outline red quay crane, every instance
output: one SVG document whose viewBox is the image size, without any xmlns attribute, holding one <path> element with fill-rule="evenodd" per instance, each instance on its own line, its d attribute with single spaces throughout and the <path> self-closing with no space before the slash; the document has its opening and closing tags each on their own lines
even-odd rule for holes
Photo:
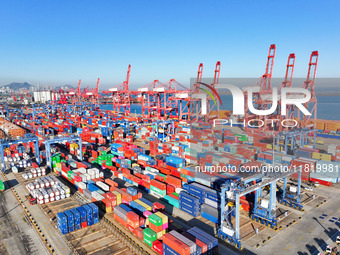
<svg viewBox="0 0 340 255">
<path fill-rule="evenodd" d="M 63 89 L 60 88 L 59 90 L 59 94 L 60 98 L 59 99 L 58 104 L 67 104 L 67 99 Z"/>
<path fill-rule="evenodd" d="M 209 85 L 201 82 L 202 78 L 203 68 L 203 64 L 201 63 L 198 68 L 196 83 L 194 84 L 189 96 L 188 101 L 189 107 L 188 105 L 189 111 L 188 118 L 194 120 L 198 120 L 200 117 L 208 117 L 204 119 L 209 122 L 209 117 L 213 117 L 212 112 L 216 109 L 217 116 L 219 116 L 219 103 L 222 103 L 218 95 L 219 100 L 215 100 L 215 99 L 211 97 L 211 93 L 204 88 L 206 87 L 217 95 L 216 88 L 215 90 L 215 85 L 219 83 L 220 71 L 221 65 L 220 61 L 217 61 L 214 72 L 214 77 L 213 82 Z M 200 96 L 201 90 L 205 91 L 209 97 L 207 97 L 207 113 L 203 116 L 202 113 L 202 100 Z"/>
<path fill-rule="evenodd" d="M 265 73 L 260 79 L 258 83 L 254 87 L 257 87 L 259 91 L 257 92 L 253 92 L 253 104 L 256 109 L 261 110 L 267 110 L 270 105 L 272 105 L 272 90 L 271 81 L 272 75 L 275 56 L 276 48 L 275 44 L 272 44 L 269 49 Z M 244 117 L 245 123 L 245 130 L 249 130 L 248 122 L 253 119 L 257 119 L 258 122 L 263 122 L 264 124 L 263 128 L 267 131 L 272 130 L 272 123 L 266 120 L 269 117 L 273 117 L 269 115 L 259 116 L 249 113 L 249 107 L 247 103 L 245 103 L 245 113 Z M 249 101 L 248 100 L 248 93 L 245 93 L 245 102 Z M 247 87 L 242 89 L 247 91 Z M 257 124 L 251 122 L 253 126 Z M 252 87 L 248 87 L 248 88 L 252 88 Z"/>
<path fill-rule="evenodd" d="M 71 99 L 73 105 L 77 103 L 78 102 L 80 102 L 80 89 L 81 81 L 80 79 L 78 85 L 77 89 L 72 89 L 74 90 L 69 91 L 68 96 L 72 98 Z"/>
<path fill-rule="evenodd" d="M 313 51 L 310 56 L 307 78 L 303 85 L 303 88 L 309 90 L 311 94 L 311 98 L 308 102 L 304 104 L 304 107 L 310 111 L 311 115 L 308 116 L 306 115 L 301 116 L 301 114 L 299 110 L 298 112 L 298 118 L 300 121 L 300 126 L 303 127 L 310 127 L 315 128 L 316 126 L 317 114 L 317 98 L 315 92 L 314 85 L 315 87 L 316 70 L 317 72 L 318 58 L 319 56 L 318 51 Z"/>
<path fill-rule="evenodd" d="M 166 85 L 157 80 L 152 81 L 154 82 L 149 83 L 142 87 L 137 89 L 137 91 L 133 91 L 133 94 L 138 94 L 138 97 L 141 97 L 142 108 L 142 112 L 143 118 L 148 118 L 152 117 L 152 115 L 156 117 L 161 117 L 161 105 L 160 94 L 165 92 L 166 86 Z"/>
<path fill-rule="evenodd" d="M 127 115 L 129 115 L 131 111 L 130 109 L 131 107 L 130 98 L 131 100 L 131 94 L 129 88 L 129 84 L 131 68 L 131 65 L 129 65 L 128 68 L 126 80 L 122 83 L 105 91 L 103 91 L 103 93 L 108 94 L 112 94 L 113 98 L 113 111 L 119 113 L 123 108 L 123 113 Z"/>
<path fill-rule="evenodd" d="M 186 105 L 182 104 L 183 99 L 188 98 L 189 93 L 189 89 L 174 79 L 170 79 L 165 85 L 164 91 L 159 91 L 158 97 L 160 101 L 159 103 L 161 111 L 161 115 L 163 113 L 164 118 L 170 117 L 172 112 L 176 111 L 176 117 L 180 118 L 181 120 L 184 115 L 184 109 Z"/>
<path fill-rule="evenodd" d="M 87 97 L 92 104 L 99 104 L 99 96 L 100 98 L 99 91 L 99 86 L 100 78 L 97 79 L 97 84 L 95 89 L 91 89 L 86 91 L 85 93 Z"/>
<path fill-rule="evenodd" d="M 294 71 L 295 63 L 295 54 L 291 53 L 288 58 L 286 68 L 285 78 L 281 85 L 279 93 L 280 96 L 283 88 L 290 88 L 292 85 L 292 80 Z M 292 105 L 287 105 L 286 108 L 286 115 L 280 115 L 282 114 L 281 103 L 281 96 L 277 107 L 277 117 L 280 121 L 280 122 L 285 119 L 293 119 L 294 117 L 294 113 L 295 107 Z M 280 132 L 283 128 L 283 126 L 279 124 L 278 128 Z"/>
</svg>

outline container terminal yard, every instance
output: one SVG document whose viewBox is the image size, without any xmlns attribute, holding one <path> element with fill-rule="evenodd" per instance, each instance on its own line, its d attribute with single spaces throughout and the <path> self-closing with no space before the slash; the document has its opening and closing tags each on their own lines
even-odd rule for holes
<svg viewBox="0 0 340 255">
<path fill-rule="evenodd" d="M 129 89 L 131 66 L 123 83 L 100 93 L 98 80 L 95 89 L 81 89 L 81 80 L 75 90 L 34 92 L 33 102 L 24 106 L 2 104 L 0 123 L 0 152 L 1 156 L 0 197 L 1 254 L 192 254 L 274 254 L 310 254 L 336 254 L 340 237 L 340 187 L 339 183 L 340 149 L 340 121 L 317 120 L 317 100 L 314 89 L 319 53 L 313 50 L 306 65 L 307 79 L 300 87 L 310 91 L 311 99 L 303 105 L 312 112 L 310 116 L 303 115 L 296 105 L 283 105 L 281 97 L 277 98 L 277 105 L 287 107 L 285 118 L 276 111 L 268 115 L 254 116 L 246 105 L 244 116 L 232 115 L 231 111 L 219 110 L 223 103 L 219 94 L 224 85 L 219 83 L 221 63 L 217 61 L 212 84 L 202 83 L 203 64 L 199 64 L 196 83 L 189 89 L 173 79 L 166 83 L 156 80 L 136 90 Z M 270 46 L 264 73 L 254 87 L 253 100 L 256 109 L 268 110 L 273 103 L 271 80 L 276 48 L 274 44 Z M 289 54 L 287 64 L 286 75 L 278 91 L 292 87 L 295 54 Z M 111 100 L 114 110 L 105 110 L 101 107 L 104 100 Z M 132 103 L 141 104 L 142 112 L 138 114 L 131 112 Z"/>
</svg>

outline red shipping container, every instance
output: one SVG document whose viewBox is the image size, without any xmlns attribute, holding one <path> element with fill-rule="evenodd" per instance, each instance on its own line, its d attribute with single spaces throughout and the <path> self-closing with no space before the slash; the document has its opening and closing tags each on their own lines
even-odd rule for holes
<svg viewBox="0 0 340 255">
<path fill-rule="evenodd" d="M 312 178 L 308 179 L 313 182 L 319 182 L 319 184 L 327 186 L 331 186 L 332 184 L 332 182 L 330 182 L 318 179 Z"/>
<path fill-rule="evenodd" d="M 92 151 L 91 156 L 94 158 L 98 158 L 98 152 L 96 151 Z"/>
<path fill-rule="evenodd" d="M 151 180 L 150 182 L 150 186 L 151 185 L 161 190 L 166 190 L 166 184 L 162 182 L 155 180 Z"/>
<path fill-rule="evenodd" d="M 116 214 L 114 214 L 114 219 L 121 223 L 122 225 L 126 227 L 127 223 L 121 218 Z"/>
<path fill-rule="evenodd" d="M 131 195 L 127 193 L 122 191 L 123 192 L 119 192 L 122 194 L 122 200 L 127 201 L 125 202 L 129 202 L 133 201 L 133 200 Z"/>
<path fill-rule="evenodd" d="M 163 229 L 162 225 L 158 226 L 154 225 L 153 223 L 149 222 L 149 228 L 151 229 L 157 233 L 162 231 Z"/>
<path fill-rule="evenodd" d="M 165 182 L 172 185 L 177 188 L 181 188 L 182 187 L 182 183 L 180 178 L 177 178 L 173 176 L 169 175 L 168 174 L 165 178 Z M 180 176 L 180 172 L 176 172 L 179 173 Z"/>
<path fill-rule="evenodd" d="M 102 194 L 102 195 L 111 201 L 116 201 L 116 195 L 110 192 L 106 193 Z"/>
<path fill-rule="evenodd" d="M 141 226 L 145 225 L 146 221 L 145 217 L 141 216 L 139 218 L 139 225 Z"/>
<path fill-rule="evenodd" d="M 117 183 L 114 181 L 110 179 L 105 179 L 105 183 L 109 185 L 109 186 L 118 187 L 118 183 Z"/>
<path fill-rule="evenodd" d="M 103 209 L 106 210 L 106 208 L 110 208 L 111 207 L 112 209 L 112 201 L 108 200 L 110 199 L 105 198 L 100 201 L 102 201 Z"/>
<path fill-rule="evenodd" d="M 154 212 L 159 211 L 164 211 L 165 210 L 165 206 L 159 202 L 155 202 L 154 204 L 153 202 L 153 210 Z"/>
<path fill-rule="evenodd" d="M 177 252 L 182 255 L 190 255 L 190 247 L 185 244 L 181 241 L 176 238 L 170 234 L 168 233 L 166 233 L 163 237 L 163 243 L 164 243 Z"/>
<path fill-rule="evenodd" d="M 134 230 L 134 235 L 135 233 L 138 237 L 139 238 L 142 240 L 143 240 L 143 229 L 139 227 L 135 229 Z"/>
<path fill-rule="evenodd" d="M 178 199 L 180 198 L 172 194 L 168 194 L 168 196 L 169 196 L 176 199 L 176 200 L 180 200 Z"/>
<path fill-rule="evenodd" d="M 175 187 L 169 184 L 167 184 L 167 194 L 170 194 L 175 192 Z"/>
<path fill-rule="evenodd" d="M 157 175 L 156 174 L 155 179 L 161 182 L 162 182 L 166 181 L 163 179 L 165 178 L 159 175 Z"/>
<path fill-rule="evenodd" d="M 87 226 L 87 221 L 81 223 L 81 228 L 86 228 Z"/>
<path fill-rule="evenodd" d="M 138 228 L 139 226 L 139 216 L 135 213 L 132 211 L 131 211 L 127 213 L 127 224 L 131 226 L 133 228 Z"/>
<path fill-rule="evenodd" d="M 206 253 L 208 251 L 208 247 L 207 244 L 206 244 L 195 237 L 191 235 L 189 236 L 192 236 L 193 239 L 191 240 L 195 240 L 195 242 L 197 246 L 201 247 L 202 251 L 202 254 Z"/>
<path fill-rule="evenodd" d="M 172 171 L 163 167 L 160 166 L 156 168 L 159 170 L 160 170 L 160 172 L 166 175 L 169 175 L 171 172 Z"/>
<path fill-rule="evenodd" d="M 131 232 L 135 232 L 134 231 L 135 228 L 134 228 L 128 224 L 127 223 L 127 227 Z"/>
<path fill-rule="evenodd" d="M 75 181 L 77 182 L 81 182 L 82 180 L 83 179 L 79 176 L 77 174 L 74 178 Z"/>
<path fill-rule="evenodd" d="M 181 177 L 179 170 L 178 172 L 176 168 L 175 170 L 171 170 L 171 175 L 179 178 Z"/>
<path fill-rule="evenodd" d="M 157 253 L 162 254 L 163 254 L 163 246 L 162 242 L 161 242 L 158 240 L 157 240 L 153 242 L 152 247 Z"/>
</svg>

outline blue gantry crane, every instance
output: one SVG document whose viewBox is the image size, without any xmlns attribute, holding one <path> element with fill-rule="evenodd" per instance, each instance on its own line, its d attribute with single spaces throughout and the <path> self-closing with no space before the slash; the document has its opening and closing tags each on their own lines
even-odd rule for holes
<svg viewBox="0 0 340 255">
<path fill-rule="evenodd" d="M 33 121 L 37 120 L 36 119 L 36 116 L 40 113 L 45 113 L 47 116 L 49 120 L 50 116 L 50 111 L 48 107 L 44 104 L 40 105 L 34 104 L 32 108 L 33 109 L 32 114 Z"/>
<path fill-rule="evenodd" d="M 254 207 L 251 219 L 271 227 L 273 229 L 276 225 L 277 227 L 276 212 L 276 181 L 272 181 L 269 185 L 270 185 L 269 192 L 269 197 L 267 198 L 268 194 L 265 194 L 264 195 L 265 191 L 262 187 L 255 190 L 255 194 Z M 267 187 L 269 186 L 264 186 Z"/>
<path fill-rule="evenodd" d="M 272 175 L 264 174 L 254 175 L 248 178 L 231 181 L 226 181 L 221 187 L 221 202 L 220 219 L 218 231 L 218 236 L 241 250 L 240 225 L 240 214 L 239 210 L 240 206 L 240 197 L 255 191 L 255 203 L 251 218 L 255 219 L 268 226 L 275 227 L 277 223 L 275 215 L 276 183 L 279 179 L 286 178 L 297 171 L 295 168 L 289 171 L 280 173 L 276 173 Z M 262 189 L 268 185 L 270 188 L 268 202 L 261 203 L 261 199 L 263 199 Z M 233 225 L 231 221 L 232 213 L 235 218 L 235 222 Z M 229 201 L 234 203 L 234 207 L 228 206 Z"/>
<path fill-rule="evenodd" d="M 4 152 L 4 148 L 13 144 L 23 144 L 25 143 L 34 142 L 35 148 L 35 156 L 36 162 L 37 162 L 39 166 L 41 161 L 40 162 L 39 145 L 39 140 L 37 136 L 29 134 L 27 134 L 22 138 L 18 139 L 14 139 L 0 142 L 0 151 L 2 163 L 2 171 L 5 171 L 6 169 L 5 165 Z"/>
<path fill-rule="evenodd" d="M 284 140 L 284 151 L 287 155 L 288 151 L 288 147 L 290 144 L 290 149 L 291 151 L 295 148 L 296 144 L 300 148 L 301 148 L 308 144 L 308 135 L 313 132 L 313 148 L 315 148 L 316 140 L 316 129 L 301 128 L 293 131 L 282 131 L 277 134 L 276 144 L 277 142 L 276 150 L 279 151 L 279 144 L 282 139 Z"/>
<path fill-rule="evenodd" d="M 292 207 L 299 210 L 304 211 L 303 206 L 301 202 L 302 195 L 301 194 L 301 168 L 298 172 L 298 182 L 297 187 L 293 186 L 287 187 L 287 178 L 284 178 L 284 183 L 283 187 L 282 194 L 278 199 L 279 203 Z"/>
<path fill-rule="evenodd" d="M 51 146 L 52 144 L 68 142 L 74 142 L 78 143 L 79 148 L 78 146 L 79 153 L 78 157 L 81 161 L 83 160 L 82 153 L 82 141 L 80 136 L 72 135 L 70 136 L 60 137 L 49 139 L 45 139 L 46 155 L 46 164 L 51 168 Z"/>
</svg>

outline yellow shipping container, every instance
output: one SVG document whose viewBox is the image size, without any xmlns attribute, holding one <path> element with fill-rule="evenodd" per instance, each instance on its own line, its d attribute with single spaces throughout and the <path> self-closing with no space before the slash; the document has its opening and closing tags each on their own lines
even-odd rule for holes
<svg viewBox="0 0 340 255">
<path fill-rule="evenodd" d="M 121 204 L 122 202 L 121 194 L 119 192 L 115 191 L 111 192 L 116 195 L 117 206 Z"/>
<path fill-rule="evenodd" d="M 162 224 L 164 224 L 168 223 L 168 217 L 162 213 L 160 212 L 156 212 L 155 215 L 159 216 L 162 220 Z"/>
<path fill-rule="evenodd" d="M 312 158 L 315 159 L 321 159 L 321 157 L 320 153 L 314 152 L 312 154 Z"/>
<path fill-rule="evenodd" d="M 152 211 L 152 210 L 151 206 L 148 205 L 138 199 L 133 201 L 135 201 L 135 202 L 141 205 L 147 209 L 148 211 Z"/>
<path fill-rule="evenodd" d="M 321 160 L 330 161 L 331 161 L 331 155 L 327 154 L 321 154 L 320 157 Z"/>
<path fill-rule="evenodd" d="M 163 231 L 161 231 L 157 233 L 157 239 L 162 239 L 163 235 Z"/>
</svg>

